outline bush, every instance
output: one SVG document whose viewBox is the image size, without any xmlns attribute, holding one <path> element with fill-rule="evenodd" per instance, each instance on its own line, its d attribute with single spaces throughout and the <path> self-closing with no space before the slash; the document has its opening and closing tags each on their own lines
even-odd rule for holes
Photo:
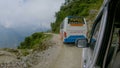
<svg viewBox="0 0 120 68">
<path fill-rule="evenodd" d="M 45 34 L 41 32 L 36 32 L 38 33 L 35 33 L 28 37 L 26 37 L 24 41 L 20 43 L 20 46 L 18 46 L 18 49 L 33 49 L 39 46 L 40 46 L 40 43 L 41 45 L 43 41 L 49 37 L 51 36 L 49 34 Z"/>
</svg>

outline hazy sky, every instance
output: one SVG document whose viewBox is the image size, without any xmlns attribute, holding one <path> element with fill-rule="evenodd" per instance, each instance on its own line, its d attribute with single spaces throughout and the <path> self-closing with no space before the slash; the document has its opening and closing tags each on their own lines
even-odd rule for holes
<svg viewBox="0 0 120 68">
<path fill-rule="evenodd" d="M 37 27 L 41 27 L 41 26 L 46 28 L 50 28 L 50 22 L 54 21 L 54 16 L 56 14 L 54 13 L 58 11 L 62 3 L 64 3 L 64 0 L 0 0 L 0 24 L 6 27 L 7 28 L 27 28 L 25 27 L 30 28 L 28 27 L 35 29 Z"/>
</svg>

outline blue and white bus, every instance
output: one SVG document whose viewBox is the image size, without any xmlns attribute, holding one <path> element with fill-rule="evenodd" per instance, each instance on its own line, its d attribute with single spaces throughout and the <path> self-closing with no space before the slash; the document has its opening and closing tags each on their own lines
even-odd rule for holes
<svg viewBox="0 0 120 68">
<path fill-rule="evenodd" d="M 87 34 L 87 23 L 85 22 L 85 18 L 76 16 L 67 16 L 63 21 L 60 26 L 60 35 L 63 42 L 64 43 L 76 43 L 74 42 L 78 39 L 86 38 Z"/>
</svg>

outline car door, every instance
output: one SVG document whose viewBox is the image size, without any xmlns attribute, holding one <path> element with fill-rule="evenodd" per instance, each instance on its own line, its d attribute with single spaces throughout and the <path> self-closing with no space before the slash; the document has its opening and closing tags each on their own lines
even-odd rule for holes
<svg viewBox="0 0 120 68">
<path fill-rule="evenodd" d="M 104 47 L 106 47 L 104 59 L 102 63 L 104 65 L 101 67 L 106 68 L 120 68 L 120 61 L 119 63 L 120 57 L 120 7 L 119 9 L 120 4 L 120 0 L 115 0 L 117 1 L 111 0 L 110 0 L 109 4 L 109 8 L 111 9 L 108 9 L 109 13 L 108 16 L 107 23 L 109 23 L 106 28 L 107 33 L 106 33 L 108 37 L 108 42 L 106 43 L 109 43 L 105 46 Z M 101 48 L 103 48 L 103 47 L 102 45 Z"/>
<path fill-rule="evenodd" d="M 83 67 L 88 68 L 90 67 L 90 66 L 93 62 L 94 56 L 96 49 L 95 48 L 97 47 L 94 47 L 98 45 L 95 43 L 98 43 L 99 39 L 98 40 L 100 30 L 100 26 L 101 22 L 100 21 L 96 23 L 95 23 L 93 27 L 93 29 L 91 34 L 92 34 L 89 45 L 91 45 L 87 48 L 83 49 L 84 53 L 86 56 L 83 58 L 85 58 L 84 63 L 87 64 Z"/>
<path fill-rule="evenodd" d="M 111 54 L 111 44 L 113 33 L 115 30 L 114 22 L 115 23 L 117 22 L 118 25 L 116 26 L 120 27 L 120 18 L 119 20 L 120 16 L 120 12 L 119 5 L 120 7 L 120 2 L 119 0 L 113 1 L 115 0 L 105 0 L 106 3 L 103 6 L 103 7 L 97 17 L 94 24 L 92 29 L 91 34 L 90 42 L 88 42 L 89 46 L 88 44 L 88 48 L 83 49 L 84 57 L 84 62 L 83 60 L 84 66 L 84 68 L 110 68 L 108 67 L 107 67 L 110 62 L 111 59 L 113 59 L 112 55 L 118 55 L 120 54 L 120 53 L 119 53 L 115 54 L 114 54 L 114 51 L 117 52 L 114 50 L 113 51 Z M 118 21 L 114 21 L 115 20 L 116 20 Z M 116 48 L 115 46 L 114 48 Z M 118 59 L 120 59 L 119 57 Z"/>
<path fill-rule="evenodd" d="M 87 68 L 101 68 L 102 64 L 101 66 L 101 63 L 98 62 L 97 64 L 97 61 L 98 57 L 100 53 L 99 53 L 101 49 L 101 46 L 104 41 L 103 42 L 104 38 L 105 31 L 106 25 L 106 23 L 108 11 L 108 9 L 107 11 L 108 7 L 106 4 L 101 10 L 95 21 L 95 22 L 92 28 L 90 41 L 89 42 L 89 47 L 84 49 L 83 50 L 85 56 L 83 57 L 85 57 L 83 63 L 84 63 L 84 67 Z M 101 56 L 103 56 L 102 53 Z"/>
<path fill-rule="evenodd" d="M 83 58 L 85 59 L 84 62 L 85 65 L 84 66 L 85 68 L 89 68 L 93 62 L 94 56 L 96 51 L 97 51 L 96 47 L 98 46 L 98 43 L 100 39 L 99 40 L 100 34 L 100 26 L 102 22 L 101 23 L 102 16 L 101 16 L 98 21 L 95 22 L 92 29 L 91 34 L 90 42 L 89 43 L 89 47 L 84 49 L 83 50 L 83 51 L 86 56 Z M 101 26 L 101 28 L 102 28 L 102 27 Z"/>
</svg>

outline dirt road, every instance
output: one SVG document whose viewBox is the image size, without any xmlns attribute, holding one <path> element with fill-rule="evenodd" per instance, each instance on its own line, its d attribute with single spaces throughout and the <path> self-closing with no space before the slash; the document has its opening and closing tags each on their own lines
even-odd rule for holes
<svg viewBox="0 0 120 68">
<path fill-rule="evenodd" d="M 58 35 L 54 35 L 56 39 L 56 40 L 53 41 L 59 40 L 59 41 L 56 42 L 61 43 L 58 45 L 62 48 L 61 49 L 58 55 L 55 60 L 54 62 L 53 60 L 53 66 L 52 64 L 51 68 L 81 68 L 81 61 L 82 53 L 82 49 L 81 48 L 77 48 L 74 44 L 62 44 L 61 40 L 59 38 L 59 36 Z M 57 38 L 58 38 L 58 39 L 57 40 Z"/>
<path fill-rule="evenodd" d="M 53 66 L 50 68 L 81 68 L 81 49 L 77 48 L 73 46 L 65 45 L 64 44 L 60 53 L 56 59 L 56 61 L 55 61 Z"/>
<path fill-rule="evenodd" d="M 53 37 L 51 42 L 55 43 L 54 44 L 54 46 L 50 49 L 49 49 L 44 53 L 48 53 L 49 51 L 49 56 L 47 56 L 47 59 L 46 57 L 44 62 L 40 62 L 39 64 L 34 67 L 35 68 L 81 68 L 81 64 L 82 50 L 81 48 L 77 48 L 74 44 L 63 44 L 61 40 L 60 41 L 60 36 L 56 34 L 53 34 Z"/>
<path fill-rule="evenodd" d="M 53 34 L 53 37 L 48 41 L 50 42 L 45 44 L 52 45 L 51 47 L 50 47 L 46 50 L 41 52 L 39 51 L 35 51 L 26 56 L 21 56 L 20 59 L 17 59 L 17 56 L 12 53 L 11 53 L 7 51 L 0 50 L 0 68 L 6 68 L 4 67 L 11 68 L 81 68 L 81 64 L 82 50 L 81 48 L 77 48 L 74 44 L 63 44 L 61 40 L 60 41 L 60 36 L 57 34 Z"/>
</svg>

